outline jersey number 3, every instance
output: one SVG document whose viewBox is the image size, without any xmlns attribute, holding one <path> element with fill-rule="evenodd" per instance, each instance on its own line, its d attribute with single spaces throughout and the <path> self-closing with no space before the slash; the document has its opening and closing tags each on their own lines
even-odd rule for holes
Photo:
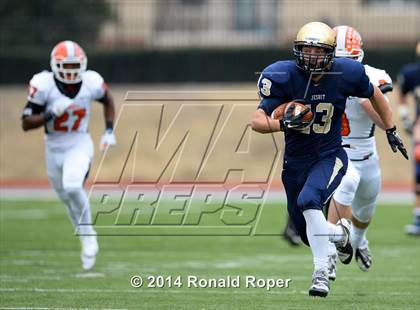
<svg viewBox="0 0 420 310">
<path fill-rule="evenodd" d="M 330 131 L 332 118 L 334 113 L 334 106 L 330 103 L 318 103 L 316 107 L 315 111 L 322 114 L 321 121 L 320 123 L 316 123 L 312 124 L 312 130 L 316 133 L 319 134 L 326 134 Z M 310 129 L 311 127 L 306 127 L 305 129 L 301 130 L 301 133 L 308 134 L 310 134 Z M 311 106 L 308 104 L 309 109 Z"/>
<path fill-rule="evenodd" d="M 76 117 L 75 122 L 74 120 L 73 126 L 70 127 L 70 125 L 64 123 L 68 121 L 69 117 L 69 112 L 65 112 L 64 114 L 54 120 L 54 127 L 55 131 L 67 132 L 72 131 L 77 131 L 80 125 L 82 119 L 85 117 L 86 113 L 86 109 L 79 109 L 77 110 L 72 110 L 71 114 Z"/>
<path fill-rule="evenodd" d="M 261 94 L 268 97 L 271 93 L 271 89 L 272 83 L 269 79 L 265 78 L 264 77 L 261 81 L 262 87 L 260 89 Z"/>
</svg>

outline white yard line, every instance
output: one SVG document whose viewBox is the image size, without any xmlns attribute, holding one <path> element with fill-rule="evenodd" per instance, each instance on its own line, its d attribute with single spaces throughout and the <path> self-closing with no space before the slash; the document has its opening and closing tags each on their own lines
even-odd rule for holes
<svg viewBox="0 0 420 310">
<path fill-rule="evenodd" d="M 307 291 L 299 291 L 288 288 L 279 288 L 268 291 L 264 288 L 250 288 L 234 289 L 212 288 L 191 288 L 187 289 L 177 288 L 170 289 L 166 288 L 162 289 L 158 288 L 146 288 L 138 289 L 134 288 L 130 289 L 70 289 L 48 288 L 5 288 L 0 288 L 0 292 L 21 292 L 44 293 L 117 293 L 140 294 L 160 294 L 164 293 L 175 294 L 184 294 L 197 293 L 229 295 L 234 294 L 261 294 L 262 291 L 265 294 L 283 295 L 288 294 L 303 294 L 307 295 Z M 375 295 L 390 296 L 413 296 L 413 294 L 409 292 L 375 292 Z M 342 292 L 338 295 L 354 296 L 354 292 Z M 293 278 L 290 285 L 293 286 Z M 385 277 L 389 280 L 391 278 Z"/>
</svg>

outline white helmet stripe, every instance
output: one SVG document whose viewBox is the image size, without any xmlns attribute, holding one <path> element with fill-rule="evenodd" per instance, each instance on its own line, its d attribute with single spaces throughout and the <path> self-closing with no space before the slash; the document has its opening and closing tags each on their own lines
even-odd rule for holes
<svg viewBox="0 0 420 310">
<path fill-rule="evenodd" d="M 65 43 L 67 51 L 68 57 L 73 57 L 75 56 L 75 52 L 74 43 L 71 41 L 65 41 Z"/>
<path fill-rule="evenodd" d="M 336 40 L 337 46 L 337 50 L 345 50 L 346 46 L 346 42 L 347 26 L 339 26 L 337 29 L 337 36 Z"/>
</svg>

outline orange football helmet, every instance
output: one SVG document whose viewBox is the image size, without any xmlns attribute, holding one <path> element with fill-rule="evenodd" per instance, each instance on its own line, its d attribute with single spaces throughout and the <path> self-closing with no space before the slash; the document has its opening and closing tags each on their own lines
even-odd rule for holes
<svg viewBox="0 0 420 310">
<path fill-rule="evenodd" d="M 50 63 L 52 71 L 57 80 L 64 83 L 68 84 L 72 84 L 79 83 L 82 79 L 82 73 L 86 71 L 87 65 L 87 58 L 85 53 L 81 47 L 75 42 L 71 41 L 62 41 L 56 45 L 53 49 L 51 53 L 51 59 Z"/>
<path fill-rule="evenodd" d="M 336 33 L 336 42 L 337 44 L 335 54 L 336 57 L 344 57 L 353 59 L 362 62 L 364 56 L 364 52 L 362 48 L 363 44 L 361 35 L 357 30 L 349 26 L 342 25 L 332 28 Z"/>
</svg>

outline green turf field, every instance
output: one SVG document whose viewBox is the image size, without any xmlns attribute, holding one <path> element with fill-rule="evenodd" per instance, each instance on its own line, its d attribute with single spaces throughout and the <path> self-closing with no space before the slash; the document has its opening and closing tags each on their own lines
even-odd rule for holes
<svg viewBox="0 0 420 310">
<path fill-rule="evenodd" d="M 119 236 L 99 238 L 101 250 L 94 271 L 87 273 L 82 272 L 79 260 L 79 246 L 77 238 L 72 235 L 72 229 L 63 206 L 57 202 L 42 203 L 38 201 L 2 201 L 1 202 L 1 269 L 0 308 L 12 309 L 25 308 L 51 309 L 55 308 L 124 309 L 298 309 L 308 308 L 349 309 L 420 309 L 420 240 L 403 235 L 403 227 L 411 217 L 410 206 L 379 206 L 369 234 L 374 260 L 373 269 L 368 273 L 362 273 L 354 262 L 349 266 L 339 265 L 337 281 L 332 283 L 330 295 L 325 299 L 315 299 L 307 296 L 307 290 L 310 284 L 312 269 L 310 250 L 305 247 L 291 248 L 278 237 L 217 237 Z M 184 282 L 187 275 L 210 278 L 253 275 L 259 278 L 291 278 L 290 287 L 273 289 L 269 292 L 262 288 L 186 288 L 131 288 L 130 280 L 131 275 L 143 275 L 182 276 Z"/>
</svg>

